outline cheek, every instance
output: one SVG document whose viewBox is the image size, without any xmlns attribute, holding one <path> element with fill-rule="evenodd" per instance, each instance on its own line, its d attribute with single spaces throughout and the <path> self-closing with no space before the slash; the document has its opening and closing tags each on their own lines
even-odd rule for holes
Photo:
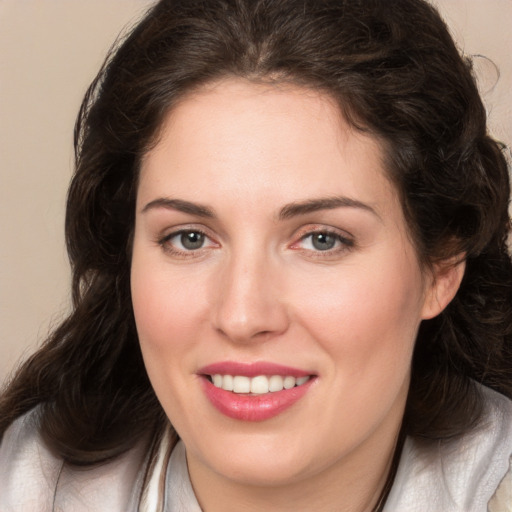
<svg viewBox="0 0 512 512">
<path fill-rule="evenodd" d="M 181 418 L 186 416 L 187 404 L 182 398 L 188 396 L 183 390 L 183 383 L 189 378 L 193 364 L 194 349 L 202 337 L 199 331 L 202 324 L 200 318 L 205 307 L 199 302 L 199 295 L 194 292 L 197 288 L 194 283 L 170 274 L 168 269 L 158 264 L 153 266 L 135 253 L 132 264 L 131 282 L 133 307 L 139 340 L 146 370 L 153 387 L 168 417 L 172 419 L 176 427 L 180 426 Z"/>
<path fill-rule="evenodd" d="M 387 373 L 395 367 L 408 371 L 409 364 L 420 319 L 422 300 L 421 275 L 414 266 L 404 262 L 384 272 L 376 265 L 349 269 L 336 277 L 323 280 L 316 280 L 315 293 L 303 293 L 301 321 L 336 362 L 342 361 L 344 368 L 349 370 L 352 377 L 374 372 L 378 366 L 378 373 Z"/>
<path fill-rule="evenodd" d="M 193 281 L 182 278 L 171 273 L 164 265 L 152 264 L 134 251 L 131 276 L 131 287 L 133 308 L 142 351 L 146 360 L 151 357 L 158 361 L 178 353 L 190 344 L 191 340 L 195 337 L 200 321 L 200 311 L 205 307 L 199 302 L 200 296 L 195 291 L 197 287 Z"/>
</svg>

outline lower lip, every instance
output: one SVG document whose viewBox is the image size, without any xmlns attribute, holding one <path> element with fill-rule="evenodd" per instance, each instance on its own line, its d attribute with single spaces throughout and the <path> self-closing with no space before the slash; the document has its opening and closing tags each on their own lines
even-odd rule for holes
<svg viewBox="0 0 512 512">
<path fill-rule="evenodd" d="M 202 378 L 204 391 L 207 397 L 216 409 L 226 416 L 237 420 L 254 422 L 263 421 L 274 417 L 280 414 L 292 406 L 308 392 L 312 383 L 315 379 L 311 378 L 305 383 L 290 389 L 258 395 L 238 394 L 218 388 L 211 383 L 206 377 Z"/>
</svg>

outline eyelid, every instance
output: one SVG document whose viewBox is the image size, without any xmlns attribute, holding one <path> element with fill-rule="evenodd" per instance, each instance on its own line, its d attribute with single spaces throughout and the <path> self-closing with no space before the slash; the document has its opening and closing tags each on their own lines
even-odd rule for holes
<svg viewBox="0 0 512 512">
<path fill-rule="evenodd" d="M 324 233 L 329 234 L 340 237 L 344 239 L 354 241 L 355 237 L 349 232 L 345 230 L 331 226 L 322 224 L 309 224 L 299 228 L 292 237 L 298 240 L 303 238 L 306 236 L 317 233 Z"/>
<path fill-rule="evenodd" d="M 167 229 L 165 234 L 161 234 L 156 237 L 156 242 L 166 253 L 180 257 L 195 257 L 212 247 L 219 247 L 220 245 L 211 234 L 209 229 L 207 229 L 203 226 L 191 225 L 180 225 L 168 230 Z M 197 233 L 202 235 L 210 242 L 209 245 L 193 250 L 180 249 L 169 244 L 172 239 L 185 233 Z"/>
<path fill-rule="evenodd" d="M 321 225 L 309 225 L 301 228 L 297 231 L 294 237 L 294 241 L 289 247 L 296 250 L 301 250 L 326 256 L 335 253 L 350 250 L 355 246 L 355 237 L 347 231 L 329 226 Z M 341 243 L 341 247 L 337 247 L 323 251 L 310 249 L 306 249 L 299 247 L 299 244 L 309 237 L 316 234 L 326 234 L 334 237 Z"/>
<path fill-rule="evenodd" d="M 197 230 L 184 229 L 179 231 L 171 233 L 165 237 L 164 236 L 163 242 L 169 241 L 182 235 L 185 234 L 195 233 L 201 235 L 207 240 L 211 242 L 212 242 L 210 237 L 205 233 L 201 231 Z M 209 244 L 212 245 L 216 245 L 213 243 Z"/>
</svg>

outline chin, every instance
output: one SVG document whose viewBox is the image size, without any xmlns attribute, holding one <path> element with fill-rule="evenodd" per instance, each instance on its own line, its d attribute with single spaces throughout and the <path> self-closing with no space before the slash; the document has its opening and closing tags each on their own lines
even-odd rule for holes
<svg viewBox="0 0 512 512">
<path fill-rule="evenodd" d="M 222 437 L 209 442 L 207 447 L 198 446 L 199 462 L 222 477 L 242 485 L 248 485 L 256 487 L 276 487 L 298 482 L 312 475 L 317 470 L 318 460 L 316 464 L 308 455 L 307 443 L 291 439 L 286 433 L 264 435 L 256 434 L 247 436 L 239 435 L 230 432 L 224 444 Z M 188 450 L 189 457 L 194 457 L 194 451 Z"/>
</svg>

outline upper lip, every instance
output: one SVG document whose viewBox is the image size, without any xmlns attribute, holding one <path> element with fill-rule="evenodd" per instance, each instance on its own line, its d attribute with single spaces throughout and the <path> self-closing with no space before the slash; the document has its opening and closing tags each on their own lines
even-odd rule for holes
<svg viewBox="0 0 512 512">
<path fill-rule="evenodd" d="M 261 375 L 275 375 L 299 377 L 303 377 L 313 375 L 309 371 L 270 362 L 261 361 L 252 363 L 246 363 L 230 361 L 223 361 L 210 364 L 199 369 L 198 374 L 205 375 L 213 375 L 217 374 L 226 375 L 237 375 L 251 377 L 255 377 Z"/>
</svg>

